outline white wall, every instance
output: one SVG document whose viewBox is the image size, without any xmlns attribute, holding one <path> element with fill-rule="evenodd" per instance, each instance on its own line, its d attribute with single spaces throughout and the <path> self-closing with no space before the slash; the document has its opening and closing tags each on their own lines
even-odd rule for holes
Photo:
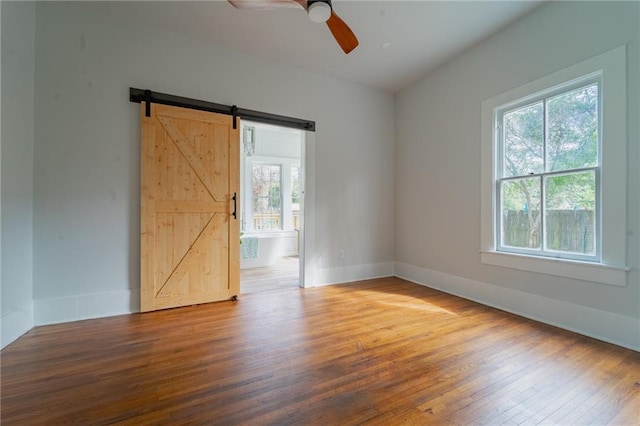
<svg viewBox="0 0 640 426">
<path fill-rule="evenodd" d="M 252 123 L 251 126 L 255 127 L 255 139 L 256 143 L 255 152 L 255 156 L 282 157 L 296 159 L 301 159 L 301 148 L 303 131 L 295 129 L 288 129 L 256 123 Z"/>
<path fill-rule="evenodd" d="M 2 57 L 1 94 L 2 111 L 1 118 L 2 126 L 1 135 L 2 147 L 1 170 L 1 265 L 1 309 L 2 327 L 1 346 L 5 346 L 30 329 L 33 325 L 32 294 L 33 234 L 33 157 L 34 135 L 34 69 L 35 37 L 35 3 L 4 2 L 0 3 L 2 39 L 1 52 Z"/>
<path fill-rule="evenodd" d="M 635 2 L 553 2 L 542 7 L 433 72 L 398 95 L 396 111 L 397 128 L 396 193 L 398 208 L 396 212 L 396 273 L 412 280 L 534 318 L 630 347 L 640 348 L 640 285 L 639 266 L 640 216 L 638 208 L 639 130 L 638 110 L 639 88 L 639 4 Z M 632 267 L 626 287 L 618 287 L 496 267 L 480 264 L 480 118 L 482 101 L 628 42 L 628 138 L 628 266 Z"/>
<path fill-rule="evenodd" d="M 100 11 L 106 5 L 89 2 L 51 3 L 37 3 L 34 226 L 34 297 L 35 323 L 40 324 L 137 311 L 139 278 L 139 105 L 128 102 L 129 87 L 135 87 L 316 121 L 317 129 L 315 137 L 315 245 L 313 252 L 319 283 L 352 278 L 349 273 L 356 271 L 360 277 L 392 273 L 393 249 L 393 218 L 394 96 L 249 56 L 132 23 L 108 21 Z M 338 258 L 339 248 L 345 248 L 345 259 Z M 108 7 L 117 9 L 121 4 L 109 2 Z"/>
<path fill-rule="evenodd" d="M 136 311 L 139 270 L 139 105 L 128 102 L 128 87 L 136 87 L 317 121 L 317 129 L 311 148 L 315 180 L 313 256 L 320 284 L 389 274 L 394 258 L 397 275 L 627 346 L 640 348 L 639 229 L 638 189 L 640 162 L 638 118 L 638 3 L 557 2 L 545 5 L 519 22 L 463 54 L 398 95 L 395 103 L 390 95 L 149 28 L 126 22 L 117 22 L 101 13 L 101 5 L 93 2 L 41 3 L 34 5 L 2 2 L 2 329 L 9 323 L 16 336 L 36 323 L 41 324 Z M 628 265 L 632 267 L 627 288 L 614 287 L 482 265 L 479 259 L 480 104 L 483 100 L 624 43 L 629 43 Z M 15 93 L 35 93 L 28 98 Z"/>
</svg>

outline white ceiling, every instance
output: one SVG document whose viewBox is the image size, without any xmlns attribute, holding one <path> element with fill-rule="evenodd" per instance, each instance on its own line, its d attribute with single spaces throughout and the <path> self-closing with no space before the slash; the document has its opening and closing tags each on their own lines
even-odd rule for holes
<svg viewBox="0 0 640 426">
<path fill-rule="evenodd" d="M 394 93 L 404 88 L 438 66 L 541 5 L 542 0 L 492 1 L 399 1 L 333 0 L 334 11 L 351 27 L 361 43 L 351 54 L 345 55 L 333 39 L 326 25 L 311 22 L 303 9 L 253 10 L 238 10 L 223 0 L 208 1 L 114 2 L 103 3 L 104 11 L 120 18 L 124 17 L 200 40 L 208 41 L 224 47 L 262 56 L 278 62 L 296 66 L 343 80 L 357 83 Z"/>
</svg>

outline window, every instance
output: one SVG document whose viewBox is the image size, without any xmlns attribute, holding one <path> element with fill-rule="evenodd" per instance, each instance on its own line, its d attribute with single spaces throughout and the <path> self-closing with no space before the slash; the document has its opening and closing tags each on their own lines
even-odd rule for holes
<svg viewBox="0 0 640 426">
<path fill-rule="evenodd" d="M 596 77 L 576 82 L 504 107 L 499 107 L 496 112 L 498 164 L 497 195 L 497 250 L 502 251 L 599 262 L 600 240 L 598 236 L 599 222 L 600 176 L 599 148 L 600 144 L 599 96 L 600 78 Z"/>
<path fill-rule="evenodd" d="M 281 166 L 269 164 L 253 164 L 252 168 L 253 218 L 253 228 L 256 230 L 278 230 L 282 229 L 281 188 Z"/>
<path fill-rule="evenodd" d="M 300 201 L 301 203 L 300 194 L 300 169 L 299 165 L 291 165 L 291 218 L 292 226 L 295 230 L 300 228 Z"/>
<path fill-rule="evenodd" d="M 250 224 L 243 223 L 242 232 L 261 231 L 291 231 L 300 228 L 301 181 L 300 176 L 300 164 L 287 158 L 265 157 L 261 161 L 269 161 L 264 163 L 259 160 L 251 160 L 248 167 L 251 172 L 251 186 L 250 191 L 251 201 Z"/>
<path fill-rule="evenodd" d="M 623 46 L 484 101 L 482 105 L 481 194 L 481 261 L 487 264 L 621 286 L 626 285 L 626 120 L 626 50 Z"/>
</svg>

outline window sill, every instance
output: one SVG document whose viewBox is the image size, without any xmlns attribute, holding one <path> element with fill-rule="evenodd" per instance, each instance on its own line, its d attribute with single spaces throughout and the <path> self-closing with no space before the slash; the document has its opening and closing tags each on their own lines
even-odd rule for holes
<svg viewBox="0 0 640 426">
<path fill-rule="evenodd" d="M 617 266 L 561 259 L 537 257 L 525 255 L 487 250 L 480 250 L 482 263 L 497 266 L 575 279 L 623 287 L 627 286 L 627 273 L 630 269 L 625 266 Z"/>
</svg>

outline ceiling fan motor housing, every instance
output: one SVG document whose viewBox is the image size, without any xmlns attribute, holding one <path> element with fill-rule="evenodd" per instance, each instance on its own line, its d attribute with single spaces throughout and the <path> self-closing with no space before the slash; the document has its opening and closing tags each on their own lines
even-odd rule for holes
<svg viewBox="0 0 640 426">
<path fill-rule="evenodd" d="M 307 3 L 307 9 L 309 17 L 312 21 L 318 23 L 322 23 L 327 21 L 331 15 L 332 10 L 331 1 L 329 0 L 309 0 Z"/>
</svg>

